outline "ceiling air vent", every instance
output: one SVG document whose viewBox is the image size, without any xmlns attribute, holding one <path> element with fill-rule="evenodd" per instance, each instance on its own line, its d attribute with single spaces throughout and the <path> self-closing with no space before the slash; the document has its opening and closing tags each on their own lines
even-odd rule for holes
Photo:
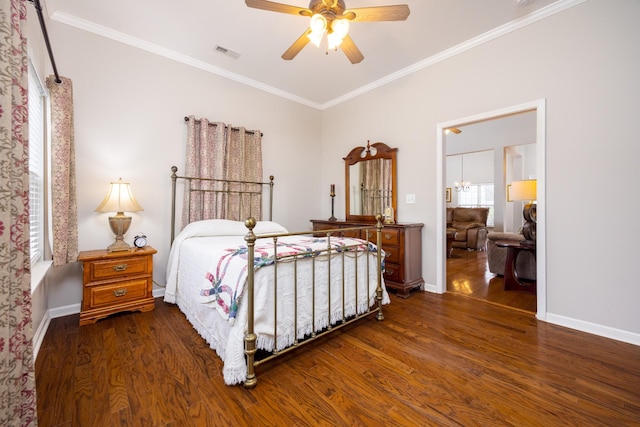
<svg viewBox="0 0 640 427">
<path fill-rule="evenodd" d="M 240 54 L 236 52 L 221 46 L 217 45 L 216 44 L 215 51 L 216 51 L 232 58 L 237 59 L 240 57 Z"/>
</svg>

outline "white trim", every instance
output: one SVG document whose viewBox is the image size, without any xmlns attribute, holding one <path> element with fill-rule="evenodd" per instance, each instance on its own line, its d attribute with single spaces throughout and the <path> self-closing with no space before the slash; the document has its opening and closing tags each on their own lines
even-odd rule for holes
<svg viewBox="0 0 640 427">
<path fill-rule="evenodd" d="M 165 292 L 165 288 L 163 287 L 159 287 L 161 288 L 154 288 L 152 291 L 153 297 L 155 298 L 164 297 Z"/>
<path fill-rule="evenodd" d="M 56 11 L 51 15 L 51 19 L 67 25 L 136 47 L 226 78 L 318 110 L 324 110 L 334 106 L 438 63 L 500 37 L 587 1 L 585 0 L 560 0 L 529 14 L 459 44 L 382 78 L 336 98 L 323 104 L 317 103 L 218 67 L 166 48 L 63 12 Z"/>
<path fill-rule="evenodd" d="M 546 288 L 546 193 L 545 191 L 546 173 L 545 165 L 546 157 L 546 100 L 542 99 L 509 107 L 437 124 L 436 183 L 436 286 L 436 293 L 446 293 L 446 280 L 445 217 L 444 186 L 445 176 L 445 151 L 443 135 L 446 128 L 453 127 L 458 127 L 486 120 L 494 119 L 521 112 L 536 110 L 537 119 L 536 132 L 537 172 L 537 207 L 536 244 L 537 268 L 537 312 L 536 317 L 540 320 L 547 321 Z"/>
<path fill-rule="evenodd" d="M 240 75 L 183 54 L 126 34 L 81 18 L 62 12 L 57 11 L 52 14 L 51 19 L 70 26 L 108 38 L 182 63 L 220 76 L 283 98 L 317 109 L 321 109 L 321 105 L 287 92 Z"/>
<path fill-rule="evenodd" d="M 60 307 L 53 308 L 48 310 L 47 312 L 52 319 L 80 313 L 81 311 L 81 303 L 72 304 Z"/>
<path fill-rule="evenodd" d="M 636 345 L 640 345 L 640 334 L 630 332 L 605 326 L 551 313 L 547 313 L 546 321 L 553 324 L 573 329 L 592 334 L 632 344 Z"/>
<path fill-rule="evenodd" d="M 33 346 L 34 360 L 37 360 L 37 355 L 44 339 L 49 326 L 52 319 L 80 313 L 81 309 L 81 304 L 80 303 L 59 307 L 47 310 L 43 317 L 43 318 L 34 334 L 33 341 Z M 158 288 L 154 288 L 152 292 L 154 298 L 164 297 L 165 289 L 163 286 Z"/>
<path fill-rule="evenodd" d="M 322 105 L 323 110 L 336 105 L 404 77 L 431 66 L 512 32 L 584 2 L 585 0 L 561 0 L 538 10 L 530 14 L 493 29 L 487 32 L 438 53 L 434 55 L 364 86 L 332 100 L 327 102 Z"/>
<path fill-rule="evenodd" d="M 33 347 L 34 361 L 37 360 L 37 356 L 42 343 L 46 335 L 51 319 L 50 315 L 48 310 L 43 317 L 43 318 L 35 332 L 33 338 Z"/>
<path fill-rule="evenodd" d="M 37 261 L 31 267 L 31 292 L 32 294 L 43 281 L 46 275 L 53 263 L 53 260 Z"/>
</svg>

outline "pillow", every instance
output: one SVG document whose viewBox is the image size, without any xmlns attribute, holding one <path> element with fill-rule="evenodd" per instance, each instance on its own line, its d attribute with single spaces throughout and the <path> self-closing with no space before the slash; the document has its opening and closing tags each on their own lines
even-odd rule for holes
<svg viewBox="0 0 640 427">
<path fill-rule="evenodd" d="M 281 225 L 275 222 L 271 221 L 258 221 L 254 229 L 254 234 L 259 235 L 273 234 L 288 233 L 287 229 Z M 245 235 L 246 233 L 246 227 L 245 229 Z"/>
<path fill-rule="evenodd" d="M 196 221 L 189 224 L 181 231 L 180 235 L 185 238 L 199 236 L 243 236 L 246 234 L 247 230 L 243 222 L 223 219 L 211 219 L 207 220 Z"/>
</svg>

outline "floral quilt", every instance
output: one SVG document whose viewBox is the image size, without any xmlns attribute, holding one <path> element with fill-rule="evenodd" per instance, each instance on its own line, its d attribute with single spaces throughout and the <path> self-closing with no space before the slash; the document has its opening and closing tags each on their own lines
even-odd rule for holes
<svg viewBox="0 0 640 427">
<path fill-rule="evenodd" d="M 213 304 L 222 317 L 232 322 L 238 314 L 238 307 L 246 287 L 248 265 L 247 260 L 248 248 L 244 245 L 233 248 L 224 249 L 217 255 L 206 273 L 203 287 L 200 290 L 200 303 Z M 326 237 L 318 238 L 296 238 L 295 242 L 279 241 L 274 245 L 273 241 L 260 245 L 255 245 L 254 260 L 255 269 L 273 264 L 277 257 L 279 261 L 288 257 L 310 257 L 325 253 L 330 246 Z M 376 252 L 377 248 L 374 244 L 360 239 L 349 238 L 331 237 L 330 241 L 331 251 L 338 253 L 346 251 L 363 251 L 367 249 L 371 252 Z"/>
</svg>

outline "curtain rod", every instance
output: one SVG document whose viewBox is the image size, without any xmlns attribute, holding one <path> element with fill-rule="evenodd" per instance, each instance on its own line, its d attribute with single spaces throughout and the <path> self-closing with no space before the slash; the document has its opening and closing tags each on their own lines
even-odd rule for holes
<svg viewBox="0 0 640 427">
<path fill-rule="evenodd" d="M 256 133 L 253 131 L 246 131 L 244 132 L 252 135 Z M 185 123 L 189 121 L 189 117 L 185 116 L 184 119 Z M 239 128 L 235 127 L 231 127 L 232 130 L 239 130 Z M 216 126 L 216 124 L 214 123 L 209 123 L 209 126 Z M 195 120 L 196 123 L 200 123 L 200 120 L 198 119 Z M 260 134 L 261 137 L 264 136 L 262 132 Z"/>
<path fill-rule="evenodd" d="M 54 72 L 55 78 L 55 82 L 59 84 L 62 83 L 58 73 L 50 42 L 44 19 L 41 5 L 39 0 L 29 0 L 34 6 L 37 12 L 41 28 L 47 49 L 51 64 Z"/>
</svg>

